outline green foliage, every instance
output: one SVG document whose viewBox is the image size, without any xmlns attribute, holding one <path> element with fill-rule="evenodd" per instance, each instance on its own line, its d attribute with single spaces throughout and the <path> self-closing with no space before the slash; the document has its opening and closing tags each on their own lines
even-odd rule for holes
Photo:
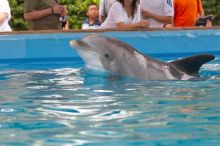
<svg viewBox="0 0 220 146">
<path fill-rule="evenodd" d="M 220 25 L 220 0 L 202 0 L 204 9 L 206 15 L 210 14 L 214 15 L 215 19 L 214 21 L 214 25 Z"/>
<path fill-rule="evenodd" d="M 13 30 L 27 30 L 28 26 L 28 24 L 25 20 L 24 22 L 23 15 L 23 4 L 21 3 L 19 4 L 17 0 L 9 0 L 10 6 L 11 8 L 12 18 L 10 23 Z"/>
<path fill-rule="evenodd" d="M 66 6 L 68 10 L 68 17 L 70 25 L 70 29 L 77 29 L 81 28 L 82 22 L 82 21 L 86 19 L 86 15 L 85 15 L 89 4 L 92 3 L 96 3 L 97 5 L 99 4 L 99 0 L 60 0 L 61 4 Z"/>
<path fill-rule="evenodd" d="M 82 23 L 82 21 L 86 19 L 86 16 L 85 16 L 88 4 L 92 2 L 93 3 L 99 4 L 99 0 L 60 0 L 61 4 L 66 6 L 69 12 L 68 15 L 69 20 L 70 24 L 70 29 L 78 29 L 81 27 Z M 18 3 L 17 0 L 9 0 L 10 6 L 11 6 L 12 16 L 11 25 L 14 31 L 15 30 L 27 30 L 28 26 L 27 21 L 26 22 L 23 18 L 23 3 Z M 213 14 L 215 17 L 214 25 L 220 25 L 220 0 L 202 0 L 206 16 L 208 14 Z"/>
</svg>

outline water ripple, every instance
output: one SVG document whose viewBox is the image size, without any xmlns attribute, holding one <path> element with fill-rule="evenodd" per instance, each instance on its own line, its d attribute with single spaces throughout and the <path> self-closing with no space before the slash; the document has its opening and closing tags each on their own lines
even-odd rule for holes
<svg viewBox="0 0 220 146">
<path fill-rule="evenodd" d="M 15 111 L 14 109 L 8 108 L 3 108 L 5 109 L 1 109 L 0 111 L 6 113 L 11 113 Z"/>
<path fill-rule="evenodd" d="M 128 79 L 122 79 L 111 81 L 108 80 L 106 75 L 94 74 L 88 73 L 77 68 L 42 69 L 24 70 L 5 70 L 0 71 L 0 145 L 86 145 L 133 145 L 137 144 L 141 145 L 180 145 L 184 143 L 198 145 L 220 145 L 217 141 L 220 137 L 219 130 L 220 117 L 219 80 L 220 69 L 218 60 L 212 64 L 203 65 L 202 75 L 207 76 L 212 76 L 213 79 L 194 81 L 143 81 Z"/>
</svg>

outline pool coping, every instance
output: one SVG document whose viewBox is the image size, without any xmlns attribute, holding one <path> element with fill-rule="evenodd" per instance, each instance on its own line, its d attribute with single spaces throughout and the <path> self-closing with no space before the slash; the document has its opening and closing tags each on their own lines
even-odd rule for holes
<svg viewBox="0 0 220 146">
<path fill-rule="evenodd" d="M 20 31 L 4 32 L 0 32 L 0 35 L 6 35 L 27 34 L 35 34 L 56 33 L 81 33 L 85 32 L 86 33 L 91 32 L 95 33 L 96 32 L 111 32 L 132 31 L 168 31 L 185 30 L 211 30 L 220 29 L 220 26 L 213 26 L 211 27 L 177 27 L 159 28 L 153 28 L 135 29 L 117 29 L 119 28 L 111 29 L 88 29 L 84 30 L 82 29 L 78 29 L 60 30 L 34 30 Z"/>
</svg>

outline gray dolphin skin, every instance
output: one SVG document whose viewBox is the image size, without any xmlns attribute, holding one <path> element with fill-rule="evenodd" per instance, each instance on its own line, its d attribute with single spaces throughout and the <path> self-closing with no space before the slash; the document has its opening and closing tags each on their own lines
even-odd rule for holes
<svg viewBox="0 0 220 146">
<path fill-rule="evenodd" d="M 202 54 L 180 59 L 170 62 L 164 62 L 154 59 L 143 54 L 139 52 L 134 48 L 126 43 L 111 37 L 101 36 L 96 34 L 92 34 L 85 37 L 81 40 L 74 40 L 70 41 L 70 45 L 75 48 L 81 57 L 88 66 L 100 67 L 108 71 L 121 76 L 125 76 L 133 78 L 141 79 L 146 80 L 188 80 L 198 78 L 200 77 L 199 72 L 201 66 L 206 63 L 216 58 L 215 56 L 208 54 Z"/>
</svg>

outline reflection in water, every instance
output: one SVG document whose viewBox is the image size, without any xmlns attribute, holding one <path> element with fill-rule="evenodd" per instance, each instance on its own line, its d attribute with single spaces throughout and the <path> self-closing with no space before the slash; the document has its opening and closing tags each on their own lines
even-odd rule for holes
<svg viewBox="0 0 220 146">
<path fill-rule="evenodd" d="M 85 144 L 98 145 L 96 144 L 104 145 L 107 143 L 110 145 L 133 145 L 137 144 L 150 145 L 177 145 L 182 143 L 197 144 L 203 143 L 211 145 L 219 144 L 220 135 L 219 130 L 220 116 L 219 111 L 220 101 L 218 97 L 220 85 L 218 63 L 203 66 L 202 73 L 203 77 L 212 76 L 209 80 L 193 81 L 143 81 L 128 79 L 109 80 L 106 75 L 97 73 L 97 74 L 76 68 L 72 68 L 24 70 L 5 70 L 0 72 L 0 134 L 0 145 L 81 145 Z M 199 141 L 194 140 L 199 139 Z"/>
</svg>

